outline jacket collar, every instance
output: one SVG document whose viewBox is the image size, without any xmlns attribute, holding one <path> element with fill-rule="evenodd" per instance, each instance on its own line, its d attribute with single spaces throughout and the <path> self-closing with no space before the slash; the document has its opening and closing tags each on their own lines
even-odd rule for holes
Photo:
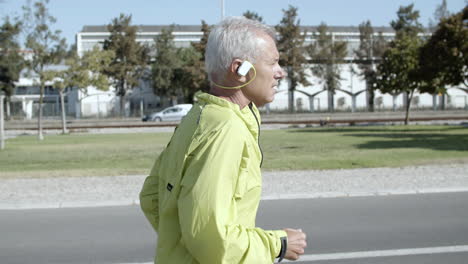
<svg viewBox="0 0 468 264">
<path fill-rule="evenodd" d="M 198 100 L 200 104 L 214 104 L 222 107 L 231 109 L 241 120 L 243 120 L 247 127 L 256 138 L 258 136 L 259 128 L 261 121 L 259 112 L 257 108 L 253 102 L 242 109 L 237 104 L 230 102 L 226 100 L 210 94 L 202 92 L 195 93 L 196 100 Z"/>
</svg>

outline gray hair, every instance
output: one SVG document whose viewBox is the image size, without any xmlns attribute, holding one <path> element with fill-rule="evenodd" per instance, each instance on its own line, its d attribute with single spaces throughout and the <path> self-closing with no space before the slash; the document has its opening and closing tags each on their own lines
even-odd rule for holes
<svg viewBox="0 0 468 264">
<path fill-rule="evenodd" d="M 209 36 L 205 53 L 205 67 L 210 81 L 214 75 L 224 74 L 228 69 L 234 59 L 247 60 L 254 64 L 259 54 L 258 47 L 259 33 L 263 33 L 271 36 L 274 41 L 276 38 L 276 32 L 271 27 L 254 20 L 248 19 L 244 17 L 227 17 L 213 28 Z"/>
</svg>

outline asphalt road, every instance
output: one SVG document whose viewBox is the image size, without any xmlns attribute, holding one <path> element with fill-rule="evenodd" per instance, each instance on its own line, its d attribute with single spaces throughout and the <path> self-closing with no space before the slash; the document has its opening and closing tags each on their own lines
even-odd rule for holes
<svg viewBox="0 0 468 264">
<path fill-rule="evenodd" d="M 309 246 L 304 257 L 311 259 L 318 257 L 323 260 L 299 262 L 304 263 L 324 264 L 379 263 L 391 264 L 395 263 L 425 263 L 468 264 L 468 192 L 463 193 L 449 193 L 369 197 L 263 201 L 259 210 L 258 225 L 267 229 L 272 229 L 288 227 L 301 228 L 307 233 Z M 131 263 L 152 262 L 156 237 L 137 206 L 54 209 L 0 211 L 0 263 Z M 390 254 L 390 256 L 378 257 L 381 252 Z M 447 253 L 458 247 L 461 252 Z M 392 256 L 399 252 L 403 256 Z M 423 253 L 417 253 L 421 249 L 425 249 Z M 350 260 L 348 254 L 354 254 Z M 443 250 L 437 254 L 437 249 Z"/>
</svg>

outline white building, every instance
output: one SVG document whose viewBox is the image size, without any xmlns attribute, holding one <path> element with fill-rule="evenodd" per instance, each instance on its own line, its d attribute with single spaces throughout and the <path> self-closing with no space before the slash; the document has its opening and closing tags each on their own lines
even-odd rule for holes
<svg viewBox="0 0 468 264">
<path fill-rule="evenodd" d="M 341 74 L 342 80 L 340 84 L 341 89 L 348 92 L 337 91 L 334 100 L 336 110 L 344 110 L 351 109 L 353 104 L 352 98 L 348 93 L 354 94 L 359 93 L 355 98 L 355 107 L 358 109 L 366 109 L 366 92 L 359 92 L 365 90 L 365 83 L 361 77 L 351 71 L 351 67 L 358 70 L 356 65 L 349 63 L 340 65 L 342 69 Z M 323 83 L 309 73 L 309 80 L 312 85 L 307 87 L 298 87 L 295 96 L 296 109 L 303 111 L 324 111 L 328 108 L 327 101 L 327 92 L 321 92 L 323 89 Z M 466 93 L 460 90 L 454 89 L 448 89 L 448 96 L 434 96 L 427 94 L 415 94 L 414 99 L 412 104 L 414 108 L 431 108 L 440 104 L 443 99 L 446 107 L 464 108 L 468 106 L 468 97 Z M 79 53 L 89 50 L 95 45 L 102 45 L 104 41 L 109 35 L 106 26 L 84 26 L 82 31 L 77 34 L 77 48 Z M 347 42 L 348 54 L 347 61 L 353 60 L 354 56 L 354 50 L 358 49 L 360 41 L 358 27 L 352 27 L 330 26 L 329 29 L 333 40 Z M 190 45 L 190 42 L 198 42 L 202 36 L 201 26 L 187 25 L 175 25 L 173 32 L 175 45 L 178 47 L 185 47 Z M 375 108 L 400 108 L 404 106 L 404 94 L 393 96 L 375 91 Z M 163 28 L 168 27 L 163 25 L 149 26 L 151 25 L 140 25 L 137 37 L 137 41 L 145 43 L 152 43 L 159 34 Z M 278 93 L 274 102 L 269 105 L 270 109 L 275 110 L 282 110 L 286 109 L 288 104 L 287 85 L 287 81 L 282 81 L 280 88 L 283 92 Z M 388 27 L 374 27 L 374 33 L 376 38 L 380 31 L 387 40 L 392 40 L 395 35 L 393 29 Z M 303 29 L 306 34 L 306 46 L 314 41 L 317 27 L 311 26 L 304 26 Z M 151 93 L 151 87 L 147 85 L 145 94 Z M 310 109 L 312 104 L 314 109 Z M 317 94 L 312 97 L 310 95 Z"/>
<path fill-rule="evenodd" d="M 366 109 L 367 103 L 364 80 L 350 69 L 358 70 L 357 65 L 353 64 L 354 50 L 358 49 L 360 41 L 358 27 L 329 26 L 329 30 L 333 40 L 347 42 L 348 56 L 345 60 L 349 62 L 340 66 L 342 68 L 340 88 L 346 92 L 336 91 L 334 102 L 335 110 L 351 110 L 353 105 L 352 97 L 348 94 L 355 94 L 355 109 Z M 112 88 L 107 91 L 100 91 L 90 86 L 86 94 L 78 90 L 71 91 L 68 95 L 68 113 L 77 116 L 106 116 L 119 111 L 119 99 L 115 94 Z M 295 103 L 297 111 L 326 111 L 328 107 L 327 92 L 323 90 L 323 83 L 309 73 L 309 80 L 312 85 L 306 87 L 298 86 L 295 95 Z M 461 90 L 454 88 L 448 90 L 448 96 L 434 96 L 427 94 L 415 94 L 412 104 L 412 108 L 432 108 L 440 106 L 442 102 L 446 107 L 459 108 L 468 108 L 468 94 Z M 151 86 L 148 82 L 143 82 L 127 96 L 126 109 L 127 113 L 131 110 L 139 112 L 159 106 L 159 98 L 153 94 Z M 77 53 L 81 55 L 86 51 L 92 49 L 95 45 L 102 46 L 106 38 L 110 36 L 106 25 L 100 26 L 85 26 L 76 36 Z M 191 42 L 199 42 L 203 34 L 200 25 L 174 25 L 173 31 L 175 47 L 188 47 Z M 375 91 L 375 109 L 384 109 L 403 108 L 405 99 L 403 94 L 393 96 Z M 163 28 L 167 28 L 167 25 L 138 25 L 137 42 L 152 44 Z M 277 95 L 275 101 L 269 105 L 269 109 L 281 111 L 288 108 L 287 80 L 283 80 L 280 85 L 280 91 Z M 376 37 L 380 31 L 387 40 L 393 39 L 395 34 L 390 27 L 374 27 L 374 33 Z M 317 27 L 304 25 L 303 29 L 306 34 L 306 46 L 314 41 Z M 31 100 L 27 99 L 27 95 L 20 96 L 21 92 L 17 92 L 17 100 L 22 100 L 24 109 L 32 109 L 32 101 L 36 100 L 34 96 Z M 18 87 L 33 86 L 25 80 L 19 81 Z M 49 101 L 57 100 L 55 94 L 49 94 Z M 31 117 L 32 113 L 26 116 Z"/>
<path fill-rule="evenodd" d="M 113 89 L 106 92 L 99 91 L 91 87 L 86 95 L 79 91 L 75 97 L 82 98 L 82 103 L 77 107 L 82 109 L 82 116 L 90 116 L 97 115 L 97 109 L 96 105 L 99 99 L 100 109 L 107 109 L 107 113 L 114 112 L 118 112 L 120 107 L 119 98 L 115 96 Z M 128 115 L 131 112 L 139 114 L 149 109 L 160 107 L 159 97 L 154 94 L 150 83 L 142 81 L 139 86 L 132 90 L 127 96 L 127 101 L 125 105 L 125 110 Z M 90 50 L 96 45 L 102 47 L 104 42 L 110 35 L 105 24 L 101 26 L 84 26 L 81 32 L 77 33 L 76 40 L 77 51 L 80 56 L 86 51 Z M 174 31 L 173 31 L 175 47 L 189 47 L 191 42 L 198 42 L 202 36 L 201 26 L 180 26 L 174 25 Z M 160 34 L 161 30 L 169 26 L 154 26 L 140 25 L 137 35 L 137 41 L 141 43 L 150 45 L 154 43 L 154 39 Z M 99 94 L 99 96 L 94 97 L 90 94 Z M 101 112 L 101 116 L 106 113 Z M 102 100 L 103 97 L 107 100 Z"/>
<path fill-rule="evenodd" d="M 25 69 L 21 74 L 21 76 L 15 84 L 16 88 L 14 94 L 11 98 L 12 108 L 12 112 L 16 115 L 20 115 L 27 119 L 32 119 L 37 113 L 40 94 L 40 88 L 38 76 L 37 76 Z M 49 81 L 45 83 L 43 98 L 43 112 L 44 116 L 60 116 L 60 97 L 58 91 L 53 88 L 53 83 Z M 63 70 L 65 66 L 61 65 L 50 65 L 45 68 L 45 70 Z M 75 110 L 68 108 L 66 112 L 72 112 Z M 69 102 L 69 98 L 65 97 L 65 103 Z M 27 58 L 29 52 L 26 52 L 25 58 Z"/>
</svg>

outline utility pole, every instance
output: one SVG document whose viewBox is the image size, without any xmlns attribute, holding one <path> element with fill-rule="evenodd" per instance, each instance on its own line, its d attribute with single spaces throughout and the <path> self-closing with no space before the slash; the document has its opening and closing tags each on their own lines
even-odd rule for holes
<svg viewBox="0 0 468 264">
<path fill-rule="evenodd" d="M 224 0 L 221 0 L 221 20 L 223 20 L 225 15 L 224 6 Z"/>
<path fill-rule="evenodd" d="M 3 105 L 4 100 L 4 96 L 2 95 L 0 95 L 0 150 L 3 150 L 5 146 L 4 139 L 4 103 Z"/>
</svg>

